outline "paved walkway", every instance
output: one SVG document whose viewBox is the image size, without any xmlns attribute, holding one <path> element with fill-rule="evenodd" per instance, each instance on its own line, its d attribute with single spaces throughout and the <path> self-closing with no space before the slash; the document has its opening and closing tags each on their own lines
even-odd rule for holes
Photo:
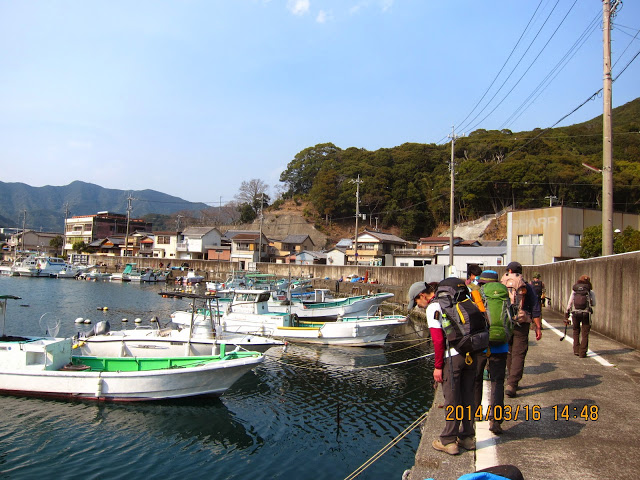
<svg viewBox="0 0 640 480">
<path fill-rule="evenodd" d="M 588 358 L 573 356 L 571 326 L 564 341 L 559 341 L 565 331 L 561 314 L 543 309 L 543 337 L 539 343 L 531 333 L 524 375 L 516 398 L 505 397 L 505 405 L 510 405 L 513 413 L 518 409 L 518 418 L 503 423 L 504 434 L 497 436 L 488 431 L 488 422 L 476 422 L 477 450 L 453 456 L 434 450 L 430 443 L 438 436 L 444 424 L 443 396 L 437 391 L 434 406 L 422 428 L 422 440 L 416 454 L 415 465 L 404 475 L 407 480 L 422 480 L 428 478 L 447 480 L 493 465 L 512 464 L 520 468 L 526 480 L 545 479 L 574 480 L 631 479 L 640 478 L 640 456 L 637 449 L 640 439 L 640 353 L 591 331 Z M 568 406 L 569 419 L 562 418 L 563 406 Z M 585 406 L 589 420 L 580 417 Z M 485 381 L 485 398 L 490 383 Z"/>
</svg>

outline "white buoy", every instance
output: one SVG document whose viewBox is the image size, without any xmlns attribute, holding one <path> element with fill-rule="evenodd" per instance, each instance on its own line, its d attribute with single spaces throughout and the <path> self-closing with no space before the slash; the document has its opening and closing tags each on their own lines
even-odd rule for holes
<svg viewBox="0 0 640 480">
<path fill-rule="evenodd" d="M 84 322 L 84 324 L 91 324 L 91 320 L 89 319 L 85 319 Z"/>
<path fill-rule="evenodd" d="M 128 319 L 126 318 L 122 318 L 122 320 L 120 321 L 124 322 L 128 322 Z"/>
<path fill-rule="evenodd" d="M 150 321 L 151 322 L 158 322 L 158 318 L 159 317 L 155 316 L 151 318 Z"/>
<path fill-rule="evenodd" d="M 78 323 L 83 323 L 84 321 L 85 320 L 81 317 L 79 317 L 75 319 L 75 323 L 80 324 Z"/>
<path fill-rule="evenodd" d="M 133 321 L 136 323 L 141 323 L 142 321 L 142 319 L 138 317 L 139 318 L 137 318 Z"/>
</svg>

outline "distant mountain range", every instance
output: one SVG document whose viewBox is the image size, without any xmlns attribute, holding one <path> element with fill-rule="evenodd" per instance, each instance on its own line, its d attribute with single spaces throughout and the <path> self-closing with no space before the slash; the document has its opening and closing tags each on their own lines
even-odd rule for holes
<svg viewBox="0 0 640 480">
<path fill-rule="evenodd" d="M 70 216 L 89 215 L 102 211 L 109 211 L 114 213 L 127 214 L 127 196 L 133 196 L 131 217 L 140 218 L 148 214 L 168 215 L 181 211 L 198 211 L 210 208 L 207 204 L 191 202 L 153 190 L 142 190 L 138 191 L 109 189 L 93 184 L 80 181 L 75 181 L 65 186 L 55 186 L 33 187 L 23 183 L 10 183 L 0 182 L 0 227 L 22 227 L 26 211 L 26 228 L 49 232 L 63 232 L 65 212 Z"/>
</svg>

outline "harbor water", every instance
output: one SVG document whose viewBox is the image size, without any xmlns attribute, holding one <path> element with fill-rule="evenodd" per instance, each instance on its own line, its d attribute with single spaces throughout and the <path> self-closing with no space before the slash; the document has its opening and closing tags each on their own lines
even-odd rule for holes
<svg viewBox="0 0 640 480">
<path fill-rule="evenodd" d="M 0 395 L 0 478 L 68 478 L 101 479 L 136 478 L 287 479 L 338 479 L 347 477 L 408 427 L 431 405 L 433 396 L 430 359 L 412 360 L 426 354 L 426 346 L 401 338 L 390 339 L 384 348 L 345 348 L 290 345 L 285 352 L 281 347 L 269 349 L 265 363 L 245 375 L 221 397 L 201 397 L 171 401 L 123 404 L 48 400 Z M 59 336 L 69 336 L 79 331 L 88 331 L 99 320 L 109 320 L 112 330 L 134 327 L 134 318 L 142 318 L 142 326 L 151 327 L 150 319 L 156 315 L 162 324 L 169 322 L 172 311 L 187 309 L 189 302 L 157 295 L 165 285 L 80 281 L 65 279 L 0 277 L 0 293 L 22 297 L 8 303 L 5 332 L 10 335 L 41 335 L 59 321 Z M 415 429 L 359 475 L 358 479 L 401 478 L 403 471 L 412 466 L 419 441 L 419 429 Z M 78 317 L 91 320 L 91 326 L 73 322 Z"/>
</svg>

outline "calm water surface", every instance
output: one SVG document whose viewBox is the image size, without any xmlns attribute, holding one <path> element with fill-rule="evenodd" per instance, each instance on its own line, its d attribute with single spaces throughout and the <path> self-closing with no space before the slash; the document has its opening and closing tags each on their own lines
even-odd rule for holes
<svg viewBox="0 0 640 480">
<path fill-rule="evenodd" d="M 194 398 L 175 401 L 134 404 L 105 404 L 0 396 L 0 478 L 68 478 L 101 479 L 135 478 L 288 479 L 338 479 L 346 477 L 399 434 L 429 407 L 432 397 L 430 382 L 432 365 L 422 360 L 375 368 L 424 355 L 424 348 L 396 340 L 376 349 L 291 346 L 284 353 L 281 348 L 272 348 L 265 363 L 243 377 L 220 398 Z M 59 336 L 67 336 L 92 327 L 73 323 L 77 317 L 90 318 L 93 323 L 108 318 L 114 330 L 122 327 L 121 318 L 130 319 L 124 327 L 133 328 L 133 318 L 140 317 L 147 326 L 150 318 L 157 315 L 162 323 L 168 322 L 170 313 L 188 306 L 184 301 L 159 297 L 161 286 L 155 285 L 12 277 L 0 277 L 0 293 L 23 297 L 8 304 L 6 334 L 41 335 L 40 319 L 60 321 Z M 420 435 L 416 429 L 358 477 L 363 479 L 400 478 L 403 471 L 412 466 Z M 108 305 L 108 312 L 96 310 Z"/>
</svg>

